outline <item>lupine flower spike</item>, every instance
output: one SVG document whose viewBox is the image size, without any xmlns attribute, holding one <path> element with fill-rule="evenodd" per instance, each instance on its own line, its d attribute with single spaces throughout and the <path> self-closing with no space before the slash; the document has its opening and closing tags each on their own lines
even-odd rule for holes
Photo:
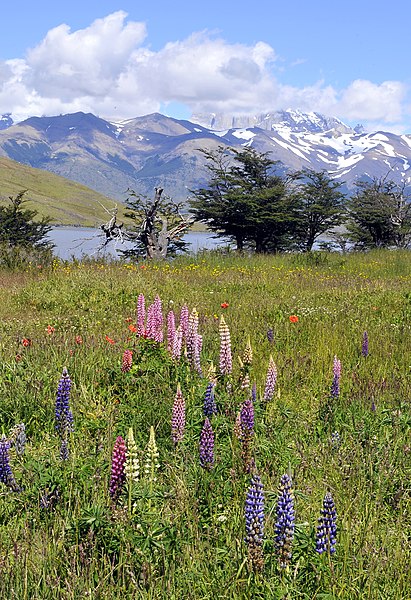
<svg viewBox="0 0 411 600">
<path fill-rule="evenodd" d="M 333 363 L 333 382 L 331 388 L 331 396 L 335 398 L 338 398 L 340 393 L 340 389 L 341 367 L 341 361 L 335 355 Z"/>
<path fill-rule="evenodd" d="M 268 369 L 266 378 L 265 389 L 263 399 L 264 402 L 267 402 L 272 399 L 275 389 L 277 378 L 277 368 L 274 361 L 272 356 L 270 354 Z"/>
<path fill-rule="evenodd" d="M 180 324 L 176 329 L 173 342 L 172 353 L 172 358 L 178 360 L 181 358 L 182 346 L 182 330 Z"/>
<path fill-rule="evenodd" d="M 61 444 L 60 449 L 60 456 L 61 460 L 68 460 L 69 456 L 68 440 L 70 434 L 73 430 L 73 416 L 69 406 L 71 387 L 71 381 L 66 367 L 64 367 L 58 386 L 55 409 L 55 417 L 56 429 L 59 436 Z"/>
<path fill-rule="evenodd" d="M 197 344 L 199 317 L 197 310 L 194 307 L 190 314 L 188 324 L 188 329 L 186 341 L 187 355 L 191 368 L 195 368 Z"/>
<path fill-rule="evenodd" d="M 364 331 L 363 335 L 362 348 L 362 356 L 366 357 L 369 353 L 369 346 L 368 335 L 367 331 Z"/>
<path fill-rule="evenodd" d="M 264 494 L 263 487 L 259 475 L 254 474 L 251 480 L 251 483 L 247 493 L 245 504 L 245 541 L 248 551 L 248 561 L 250 569 L 256 571 L 261 571 L 264 566 L 263 548 L 264 530 Z"/>
<path fill-rule="evenodd" d="M 122 357 L 122 361 L 121 372 L 126 373 L 130 371 L 132 366 L 132 351 L 130 350 L 125 350 Z"/>
<path fill-rule="evenodd" d="M 206 417 L 200 436 L 199 450 L 200 458 L 200 465 L 205 469 L 212 469 L 214 462 L 214 435 L 212 427 L 208 417 Z"/>
<path fill-rule="evenodd" d="M 128 490 L 128 508 L 129 514 L 131 517 L 132 507 L 132 492 L 134 483 L 138 481 L 140 472 L 140 464 L 138 458 L 138 450 L 136 445 L 132 428 L 129 428 L 126 439 L 126 459 L 124 467 L 125 477 Z"/>
<path fill-rule="evenodd" d="M 186 343 L 187 339 L 188 332 L 189 318 L 189 311 L 188 307 L 185 303 L 181 308 L 180 317 L 180 325 L 182 333 L 182 338 L 184 343 Z"/>
<path fill-rule="evenodd" d="M 232 363 L 231 342 L 229 329 L 227 325 L 223 316 L 221 316 L 219 325 L 220 345 L 220 355 L 219 362 L 220 372 L 222 376 L 231 374 L 232 370 Z"/>
<path fill-rule="evenodd" d="M 336 525 L 337 515 L 334 502 L 331 493 L 327 492 L 324 498 L 320 519 L 319 517 L 316 538 L 316 552 L 320 554 L 327 552 L 331 554 L 335 553 L 336 549 L 336 543 L 337 527 Z"/>
<path fill-rule="evenodd" d="M 176 332 L 175 319 L 175 315 L 173 310 L 170 310 L 167 315 L 167 349 L 169 353 L 173 352 L 174 341 Z"/>
<path fill-rule="evenodd" d="M 175 446 L 182 440 L 184 436 L 185 422 L 185 401 L 182 394 L 180 384 L 178 384 L 175 398 L 172 411 L 171 428 L 172 440 Z"/>
<path fill-rule="evenodd" d="M 17 455 L 21 456 L 24 454 L 26 442 L 25 426 L 23 422 L 19 424 L 14 426 L 11 430 L 8 438 L 10 445 L 10 447 L 14 446 Z"/>
<path fill-rule="evenodd" d="M 0 481 L 3 483 L 13 491 L 17 492 L 21 490 L 20 489 L 14 477 L 10 464 L 9 459 L 9 455 L 10 443 L 4 435 L 0 439 Z"/>
<path fill-rule="evenodd" d="M 217 413 L 217 409 L 215 401 L 214 392 L 214 387 L 215 387 L 213 382 L 209 382 L 207 386 L 206 391 L 204 396 L 203 411 L 204 416 L 209 417 Z"/>
<path fill-rule="evenodd" d="M 112 457 L 111 476 L 109 490 L 110 495 L 113 501 L 117 502 L 123 488 L 125 480 L 126 447 L 125 441 L 122 436 L 118 436 L 113 447 Z"/>
<path fill-rule="evenodd" d="M 245 473 L 250 473 L 254 465 L 254 462 L 252 456 L 252 440 L 254 432 L 254 406 L 251 399 L 246 399 L 243 404 L 240 413 L 241 435 L 242 455 L 243 465 Z"/>
<path fill-rule="evenodd" d="M 294 502 L 291 477 L 287 474 L 283 474 L 280 481 L 279 492 L 276 511 L 275 538 L 276 551 L 280 568 L 284 569 L 288 567 L 290 563 L 292 555 L 292 544 L 294 535 L 295 519 Z"/>
<path fill-rule="evenodd" d="M 149 491 L 148 510 L 151 506 L 151 498 L 153 491 L 153 484 L 157 481 L 156 472 L 159 469 L 160 465 L 158 461 L 159 454 L 155 438 L 154 426 L 150 426 L 150 431 L 149 440 L 147 448 L 146 453 L 144 468 L 144 472 L 149 481 Z"/>
<path fill-rule="evenodd" d="M 145 298 L 142 293 L 138 295 L 137 308 L 137 335 L 141 337 L 145 336 L 145 321 L 146 317 L 145 304 Z"/>
</svg>

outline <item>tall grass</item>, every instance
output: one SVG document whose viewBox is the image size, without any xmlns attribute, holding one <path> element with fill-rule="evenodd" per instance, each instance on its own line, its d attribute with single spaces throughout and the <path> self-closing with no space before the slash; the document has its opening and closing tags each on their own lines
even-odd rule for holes
<svg viewBox="0 0 411 600">
<path fill-rule="evenodd" d="M 0 482 L 0 597 L 23 599 L 131 598 L 206 599 L 213 598 L 410 599 L 410 374 L 411 272 L 408 252 L 375 252 L 361 255 L 316 254 L 242 258 L 235 255 L 207 254 L 156 264 L 54 263 L 49 267 L 16 273 L 0 272 L 0 419 L 5 436 L 15 424 L 24 423 L 28 442 L 22 457 L 10 448 L 10 465 L 21 490 L 16 493 Z M 164 317 L 172 308 L 178 317 L 182 305 L 197 309 L 203 342 L 200 377 L 185 358 L 173 361 L 164 344 L 138 337 L 135 332 L 137 296 L 142 293 L 150 304 L 158 293 L 162 301 Z M 256 388 L 251 456 L 265 492 L 264 569 L 253 569 L 247 553 L 244 510 L 251 475 L 244 467 L 242 442 L 235 433 L 236 418 L 254 383 Z M 275 529 L 279 482 L 285 472 L 291 476 L 295 499 L 295 532 L 289 568 L 280 568 L 276 550 Z M 112 451 L 117 436 L 125 438 L 132 427 L 140 466 L 140 478 L 114 502 L 109 493 Z M 74 430 L 69 436 L 70 458 L 62 462 L 54 411 L 57 387 L 64 366 L 72 381 L 70 405 L 74 418 Z M 317 523 L 326 491 L 331 493 L 338 513 L 336 554 L 314 552 Z M 207 385 L 215 375 L 217 414 L 209 417 L 215 437 L 213 469 L 200 466 L 199 443 L 204 423 L 203 403 Z M 219 376 L 219 322 L 222 314 L 229 328 L 233 358 L 233 374 Z M 178 384 L 185 402 L 185 427 L 183 440 L 174 445 L 171 435 L 172 410 Z M 266 403 L 263 399 L 270 354 L 278 370 L 274 396 Z M 242 388 L 240 361 L 249 337 L 251 344 L 250 388 Z M 157 443 L 159 468 L 144 469 L 151 426 Z M 340 395 L 331 396 L 334 356 L 341 361 Z M 133 366 L 125 373 L 121 368 L 124 349 L 133 350 Z M 361 354 L 364 330 L 369 336 L 369 356 Z"/>
</svg>

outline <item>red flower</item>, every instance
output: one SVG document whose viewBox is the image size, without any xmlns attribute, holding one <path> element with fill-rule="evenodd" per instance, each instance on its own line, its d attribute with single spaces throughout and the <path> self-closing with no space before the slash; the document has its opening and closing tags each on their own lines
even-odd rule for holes
<svg viewBox="0 0 411 600">
<path fill-rule="evenodd" d="M 115 344 L 116 342 L 107 335 L 106 334 L 105 338 L 107 342 L 111 344 Z"/>
<path fill-rule="evenodd" d="M 221 304 L 221 308 L 225 309 L 229 307 L 229 303 L 228 302 L 224 302 L 222 303 Z"/>
<path fill-rule="evenodd" d="M 75 343 L 79 345 L 83 343 L 83 340 L 81 335 L 76 335 L 75 338 Z"/>
<path fill-rule="evenodd" d="M 24 347 L 28 347 L 32 345 L 32 344 L 31 340 L 27 338 L 23 338 L 21 342 Z"/>
<path fill-rule="evenodd" d="M 289 317 L 289 321 L 292 323 L 297 323 L 299 320 L 298 316 L 294 315 L 290 315 Z"/>
<path fill-rule="evenodd" d="M 132 333 L 136 333 L 137 332 L 137 328 L 134 324 L 130 324 L 128 328 L 129 328 L 129 329 Z"/>
<path fill-rule="evenodd" d="M 145 269 L 147 268 L 146 265 L 142 264 L 141 266 L 140 264 L 140 269 L 144 270 Z"/>
<path fill-rule="evenodd" d="M 48 335 L 52 335 L 55 331 L 55 328 L 53 327 L 54 326 L 48 325 L 45 331 L 46 331 Z"/>
</svg>

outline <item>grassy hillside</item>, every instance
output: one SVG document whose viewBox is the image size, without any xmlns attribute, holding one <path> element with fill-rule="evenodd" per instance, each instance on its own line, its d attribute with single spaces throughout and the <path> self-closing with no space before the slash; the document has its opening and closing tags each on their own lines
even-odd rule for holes
<svg viewBox="0 0 411 600">
<path fill-rule="evenodd" d="M 411 558 L 410 437 L 411 270 L 408 252 L 374 252 L 356 255 L 277 256 L 244 258 L 214 254 L 156 264 L 54 263 L 50 269 L 32 268 L 22 273 L 0 273 L 0 420 L 5 437 L 0 442 L 0 520 L 1 598 L 52 600 L 98 599 L 237 600 L 408 600 L 411 596 L 409 568 Z M 174 341 L 174 358 L 166 346 L 175 325 L 186 322 L 187 311 L 191 314 L 187 353 Z M 146 310 L 160 296 L 145 322 L 142 316 L 143 294 Z M 124 441 L 127 436 L 128 470 L 124 481 Z M 212 381 L 217 412 L 212 409 L 208 383 Z M 209 427 L 204 434 L 206 411 L 214 434 L 213 446 Z M 22 422 L 28 439 L 24 454 L 22 450 Z M 327 527 L 335 521 L 332 500 L 336 508 L 336 535 Z M 151 426 L 158 447 L 148 443 Z M 147 328 L 144 336 L 137 335 L 140 322 Z M 71 383 L 61 376 L 66 366 Z M 128 434 L 133 428 L 135 448 Z"/>
<path fill-rule="evenodd" d="M 28 189 L 26 197 L 30 201 L 27 206 L 36 209 L 41 216 L 50 216 L 54 225 L 97 226 L 107 221 L 109 217 L 101 205 L 109 209 L 115 207 L 116 201 L 75 182 L 56 175 L 44 170 L 35 169 L 4 157 L 0 157 L 0 202 L 6 202 L 8 197 L 17 193 L 23 189 Z M 123 206 L 119 204 L 119 214 L 121 219 L 123 211 Z"/>
</svg>

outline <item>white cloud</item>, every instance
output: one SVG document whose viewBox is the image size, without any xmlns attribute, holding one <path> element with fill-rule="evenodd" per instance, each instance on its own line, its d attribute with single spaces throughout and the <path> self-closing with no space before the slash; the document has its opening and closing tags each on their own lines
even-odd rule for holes
<svg viewBox="0 0 411 600">
<path fill-rule="evenodd" d="M 315 111 L 349 120 L 382 122 L 400 127 L 407 90 L 403 83 L 396 81 L 388 81 L 377 84 L 364 80 L 353 81 L 346 89 L 338 90 L 322 81 L 303 87 L 284 85 L 274 77 L 272 66 L 278 61 L 274 49 L 267 43 L 260 41 L 253 45 L 231 44 L 206 32 L 195 33 L 183 40 L 170 42 L 157 52 L 152 51 L 146 43 L 147 31 L 144 23 L 128 21 L 125 11 L 119 11 L 95 21 L 87 28 L 72 32 L 67 24 L 52 28 L 38 45 L 28 51 L 25 59 L 16 59 L 0 63 L 0 113 L 11 112 L 16 120 L 32 115 L 68 113 L 81 110 L 105 117 L 128 118 L 156 111 L 169 103 L 185 104 L 194 113 L 208 112 L 255 113 L 291 107 L 307 111 Z"/>
</svg>

